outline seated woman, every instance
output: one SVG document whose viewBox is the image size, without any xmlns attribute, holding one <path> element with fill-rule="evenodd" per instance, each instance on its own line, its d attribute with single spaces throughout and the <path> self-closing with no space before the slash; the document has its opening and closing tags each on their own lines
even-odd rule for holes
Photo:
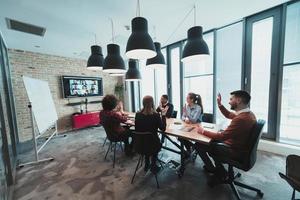
<svg viewBox="0 0 300 200">
<path fill-rule="evenodd" d="M 156 163 L 158 154 L 161 148 L 161 144 L 158 137 L 157 132 L 158 128 L 163 131 L 165 131 L 166 127 L 166 112 L 162 112 L 162 119 L 159 114 L 155 111 L 153 98 L 150 96 L 145 96 L 143 99 L 143 107 L 141 111 L 137 113 L 136 112 L 135 121 L 135 130 L 138 132 L 150 132 L 154 135 L 153 136 L 151 140 L 157 142 L 153 142 L 149 141 L 148 145 L 149 149 L 153 149 L 151 157 L 151 167 L 150 164 L 150 156 L 145 156 L 145 166 L 144 170 L 146 171 L 150 168 L 151 171 L 155 173 L 160 170 Z M 154 146 L 149 146 L 151 145 L 156 145 Z"/>
<path fill-rule="evenodd" d="M 114 110 L 117 112 L 118 112 L 122 115 L 129 116 L 124 112 L 124 108 L 123 103 L 121 100 L 118 100 L 117 104 Z"/>
<path fill-rule="evenodd" d="M 102 103 L 103 110 L 100 112 L 100 116 L 101 122 L 106 131 L 107 136 L 109 133 L 111 137 L 117 140 L 123 141 L 125 144 L 125 151 L 126 155 L 131 155 L 132 147 L 131 143 L 129 146 L 129 137 L 132 137 L 132 134 L 130 130 L 123 127 L 122 127 L 120 123 L 123 123 L 127 121 L 127 117 L 122 115 L 122 114 L 114 110 L 117 104 L 117 98 L 113 95 L 107 95 L 103 98 Z"/>
<path fill-rule="evenodd" d="M 182 118 L 183 121 L 188 124 L 193 124 L 201 122 L 201 120 L 203 112 L 203 108 L 201 96 L 194 93 L 188 93 L 186 100 L 187 104 L 183 107 Z M 191 152 L 192 142 L 182 139 L 181 141 L 183 142 L 188 154 L 187 156 L 189 156 Z"/>
</svg>

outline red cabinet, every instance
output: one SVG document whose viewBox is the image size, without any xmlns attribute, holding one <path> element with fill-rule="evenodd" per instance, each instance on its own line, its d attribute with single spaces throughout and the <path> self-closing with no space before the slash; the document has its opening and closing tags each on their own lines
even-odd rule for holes
<svg viewBox="0 0 300 200">
<path fill-rule="evenodd" d="M 85 128 L 86 127 L 99 125 L 100 121 L 99 111 L 95 112 L 92 112 L 80 114 L 76 114 L 72 116 L 73 129 Z"/>
</svg>

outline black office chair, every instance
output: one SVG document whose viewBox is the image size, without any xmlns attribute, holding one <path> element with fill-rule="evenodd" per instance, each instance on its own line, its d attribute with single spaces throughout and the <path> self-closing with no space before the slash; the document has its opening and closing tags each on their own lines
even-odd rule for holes
<svg viewBox="0 0 300 200">
<path fill-rule="evenodd" d="M 249 190 L 256 191 L 258 196 L 262 198 L 264 194 L 258 189 L 240 182 L 236 181 L 235 179 L 240 177 L 241 175 L 240 173 L 234 174 L 234 170 L 233 169 L 234 167 L 240 169 L 244 171 L 249 171 L 254 165 L 256 161 L 257 153 L 257 149 L 260 137 L 261 137 L 263 127 L 266 121 L 259 119 L 255 125 L 252 130 L 252 134 L 250 136 L 248 146 L 249 151 L 243 154 L 239 160 L 226 157 L 223 156 L 221 157 L 214 156 L 216 159 L 225 164 L 228 164 L 228 179 L 223 183 L 228 184 L 229 184 L 234 192 L 235 196 L 240 200 L 240 196 L 236 188 L 236 186 L 242 187 Z M 220 147 L 220 148 L 224 147 L 225 148 L 230 148 L 227 144 L 219 142 L 215 142 L 215 145 Z"/>
<path fill-rule="evenodd" d="M 110 130 L 107 126 L 103 125 L 104 128 L 106 133 L 106 137 L 105 142 L 107 138 L 108 139 L 110 143 L 105 155 L 105 158 L 103 159 L 106 159 L 109 151 L 110 149 L 114 151 L 113 158 L 113 169 L 115 165 L 115 161 L 116 147 L 117 143 L 120 143 L 121 149 L 122 147 L 122 152 L 123 150 L 121 142 L 123 142 L 123 140 L 122 139 L 115 136 Z"/>
<path fill-rule="evenodd" d="M 136 132 L 135 130 L 134 135 L 134 146 L 135 152 L 139 154 L 140 155 L 135 170 L 134 174 L 131 181 L 131 183 L 132 185 L 137 171 L 141 166 L 142 168 L 144 156 L 150 156 L 159 151 L 161 147 L 161 144 L 157 136 L 150 132 Z M 159 188 L 159 185 L 157 175 L 155 172 L 154 175 L 156 180 L 157 188 Z"/>
<path fill-rule="evenodd" d="M 174 110 L 173 109 L 173 114 L 172 112 L 171 118 L 177 118 L 177 115 L 178 111 Z"/>
<path fill-rule="evenodd" d="M 203 113 L 202 118 L 202 122 L 213 123 L 213 114 L 209 113 Z"/>
<path fill-rule="evenodd" d="M 279 173 L 280 177 L 287 181 L 287 182 L 293 189 L 292 198 L 290 199 L 295 200 L 295 193 L 296 189 L 299 193 L 300 191 L 300 156 L 296 155 L 288 155 L 286 159 L 286 175 Z"/>
</svg>

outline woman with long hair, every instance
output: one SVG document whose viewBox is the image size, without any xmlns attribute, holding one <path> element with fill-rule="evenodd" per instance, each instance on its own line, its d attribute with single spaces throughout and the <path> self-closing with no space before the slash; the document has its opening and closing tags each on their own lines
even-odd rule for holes
<svg viewBox="0 0 300 200">
<path fill-rule="evenodd" d="M 144 170 L 146 171 L 150 168 L 151 171 L 155 173 L 160 169 L 156 163 L 158 154 L 161 148 L 161 145 L 157 132 L 158 129 L 165 131 L 166 127 L 166 112 L 162 112 L 162 117 L 156 112 L 153 99 L 151 96 L 145 96 L 143 99 L 143 107 L 141 111 L 136 113 L 135 120 L 135 131 L 140 132 L 148 132 L 152 133 L 146 148 L 150 148 L 152 152 L 151 155 L 146 155 L 145 158 L 145 166 Z M 151 166 L 150 163 L 150 156 L 151 158 Z"/>
<path fill-rule="evenodd" d="M 203 113 L 203 107 L 201 95 L 193 93 L 188 93 L 186 100 L 187 103 L 183 108 L 182 120 L 186 122 L 187 123 L 197 123 L 201 122 L 201 118 Z"/>
<path fill-rule="evenodd" d="M 201 120 L 203 112 L 203 108 L 201 96 L 197 94 L 191 92 L 187 94 L 186 100 L 187 104 L 183 107 L 182 118 L 183 121 L 188 124 L 193 124 L 201 122 Z M 187 151 L 187 152 L 186 156 L 189 157 L 191 153 L 191 148 L 193 145 L 193 143 L 188 140 L 182 139 L 180 139 L 181 143 L 182 141 L 184 145 Z"/>
</svg>

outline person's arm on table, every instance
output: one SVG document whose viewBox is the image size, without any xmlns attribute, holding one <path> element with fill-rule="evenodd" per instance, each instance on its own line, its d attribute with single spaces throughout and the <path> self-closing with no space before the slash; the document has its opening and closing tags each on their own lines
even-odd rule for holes
<svg viewBox="0 0 300 200">
<path fill-rule="evenodd" d="M 214 132 L 205 130 L 201 125 L 197 128 L 197 131 L 198 133 L 208 137 L 215 140 L 219 140 L 222 141 L 235 137 L 236 133 L 236 130 L 240 128 L 240 124 L 239 120 L 233 120 L 231 123 L 224 131 L 220 132 Z"/>
</svg>

